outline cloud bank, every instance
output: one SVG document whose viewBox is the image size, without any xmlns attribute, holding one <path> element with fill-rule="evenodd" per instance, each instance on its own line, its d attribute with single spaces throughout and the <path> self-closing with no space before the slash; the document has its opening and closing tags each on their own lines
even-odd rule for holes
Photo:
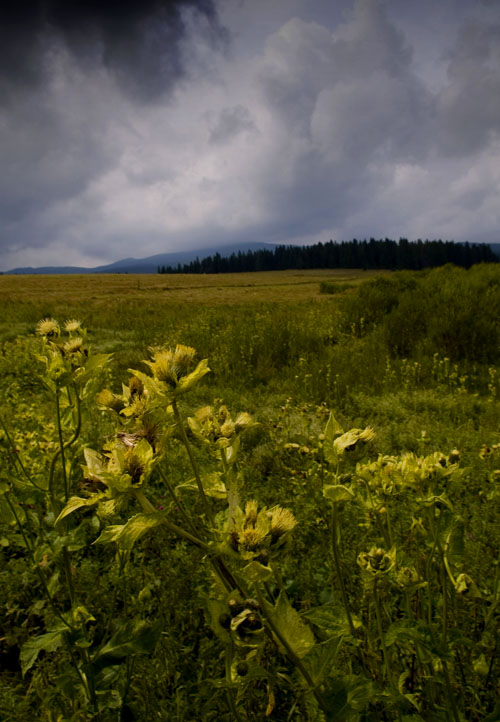
<svg viewBox="0 0 500 722">
<path fill-rule="evenodd" d="M 265 241 L 290 243 L 384 236 L 500 242 L 500 12 L 494 3 L 478 3 L 471 14 L 469 4 L 448 0 L 439 7 L 447 31 L 429 36 L 426 23 L 397 3 L 369 0 L 345 1 L 340 15 L 327 2 L 290 0 L 273 9 L 259 1 L 194 2 L 50 3 L 29 1 L 20 15 L 14 2 L 4 4 L 0 62 L 1 123 L 0 235 L 3 270 L 19 265 L 95 265 L 123 258 L 234 242 Z M 423 3 L 425 21 L 435 5 Z"/>
</svg>

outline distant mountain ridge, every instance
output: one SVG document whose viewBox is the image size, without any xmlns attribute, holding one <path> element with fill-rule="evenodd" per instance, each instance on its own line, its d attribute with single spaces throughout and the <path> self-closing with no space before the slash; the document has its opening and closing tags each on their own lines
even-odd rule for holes
<svg viewBox="0 0 500 722">
<path fill-rule="evenodd" d="M 71 274 L 104 274 L 109 273 L 152 274 L 158 272 L 159 267 L 173 267 L 186 265 L 197 259 L 201 260 L 217 254 L 224 258 L 228 258 L 233 254 L 252 252 L 263 250 L 273 250 L 277 244 L 252 242 L 247 244 L 240 244 L 158 254 L 141 259 L 127 258 L 105 265 L 89 268 L 85 267 L 69 266 L 23 267 L 12 269 L 4 273 L 13 275 Z M 489 243 L 491 250 L 500 258 L 500 243 Z"/>
<path fill-rule="evenodd" d="M 218 254 L 223 257 L 228 257 L 233 253 L 255 251 L 273 248 L 274 244 L 253 242 L 255 243 L 240 244 L 158 254 L 141 259 L 127 258 L 108 264 L 91 268 L 72 266 L 22 267 L 7 271 L 6 274 L 16 275 L 29 274 L 81 274 L 132 273 L 146 274 L 157 273 L 159 266 L 175 266 L 189 263 L 197 258 L 201 259 Z"/>
</svg>

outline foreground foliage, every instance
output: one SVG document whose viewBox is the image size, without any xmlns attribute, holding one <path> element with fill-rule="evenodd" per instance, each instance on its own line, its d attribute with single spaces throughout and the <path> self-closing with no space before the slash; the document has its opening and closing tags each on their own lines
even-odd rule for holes
<svg viewBox="0 0 500 722">
<path fill-rule="evenodd" d="M 6 404 L 16 402 L 16 416 L 3 415 L 0 515 L 2 582 L 0 709 L 5 720 L 212 720 L 494 720 L 498 718 L 499 552 L 499 466 L 497 386 L 494 366 L 464 369 L 468 359 L 422 356 L 401 360 L 384 350 L 378 400 L 359 385 L 346 396 L 341 364 L 329 383 L 316 378 L 314 364 L 326 363 L 304 322 L 303 340 L 296 352 L 289 338 L 290 362 L 295 378 L 283 377 L 283 390 L 296 389 L 296 397 L 268 407 L 253 400 L 252 416 L 241 408 L 245 392 L 232 393 L 231 409 L 219 398 L 221 368 L 232 378 L 229 342 L 211 361 L 198 361 L 191 345 L 155 346 L 145 363 L 115 370 L 110 355 L 94 353 L 79 322 L 44 319 L 34 336 L 9 346 L 6 361 L 19 368 L 7 385 Z M 253 383 L 275 383 L 262 361 L 268 328 L 276 334 L 275 355 L 285 349 L 286 329 L 260 309 L 264 338 L 252 339 Z M 358 349 L 370 349 L 376 366 L 387 313 L 372 328 L 349 338 L 352 366 Z M 322 392 L 325 397 L 334 390 L 339 397 L 338 411 L 310 402 Z M 238 329 L 242 361 L 249 327 Z M 266 364 L 283 364 L 281 357 L 267 355 Z M 341 335 L 332 350 L 341 360 Z"/>
</svg>

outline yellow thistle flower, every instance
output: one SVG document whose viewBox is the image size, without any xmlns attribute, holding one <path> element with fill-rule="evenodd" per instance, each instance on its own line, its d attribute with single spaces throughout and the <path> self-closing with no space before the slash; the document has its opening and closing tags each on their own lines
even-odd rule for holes
<svg viewBox="0 0 500 722">
<path fill-rule="evenodd" d="M 245 511 L 244 528 L 255 527 L 257 523 L 258 515 L 257 508 L 258 510 L 258 503 L 254 500 L 246 502 Z"/>
<path fill-rule="evenodd" d="M 235 424 L 228 418 L 222 425 L 220 428 L 220 434 L 226 438 L 230 438 L 234 435 L 235 431 Z"/>
<path fill-rule="evenodd" d="M 83 339 L 80 337 L 75 337 L 64 343 L 63 348 L 64 352 L 69 355 L 82 351 L 83 347 Z"/>
<path fill-rule="evenodd" d="M 261 545 L 264 540 L 266 535 L 265 530 L 259 529 L 259 527 L 251 527 L 245 529 L 239 533 L 238 538 L 239 545 L 245 550 L 250 551 L 254 551 Z"/>
<path fill-rule="evenodd" d="M 274 541 L 275 540 L 292 531 L 296 526 L 297 522 L 293 514 L 290 510 L 278 506 L 268 511 L 271 519 L 271 526 L 270 530 Z"/>
<path fill-rule="evenodd" d="M 81 321 L 74 319 L 70 319 L 65 322 L 64 329 L 67 333 L 73 333 L 81 330 Z"/>
<path fill-rule="evenodd" d="M 193 360 L 196 354 L 195 349 L 187 346 L 177 345 L 175 350 L 169 349 L 160 349 L 153 352 L 153 361 L 148 363 L 156 379 L 175 387 L 180 379 L 188 373 L 189 367 Z"/>
<path fill-rule="evenodd" d="M 54 337 L 60 335 L 60 329 L 59 325 L 55 319 L 51 318 L 45 318 L 37 323 L 37 333 L 41 336 L 50 337 Z"/>
</svg>

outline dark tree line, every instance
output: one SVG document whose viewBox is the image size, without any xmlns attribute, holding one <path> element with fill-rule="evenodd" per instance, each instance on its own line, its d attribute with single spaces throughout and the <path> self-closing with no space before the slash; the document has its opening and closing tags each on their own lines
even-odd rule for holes
<svg viewBox="0 0 500 722">
<path fill-rule="evenodd" d="M 385 269 L 406 269 L 417 270 L 439 266 L 449 263 L 466 268 L 481 262 L 495 263 L 499 260 L 488 244 L 457 243 L 452 241 L 430 240 L 410 242 L 402 237 L 398 242 L 389 239 L 377 240 L 373 239 L 360 241 L 356 240 L 338 243 L 332 241 L 306 246 L 280 245 L 269 249 L 234 253 L 227 257 L 222 257 L 219 253 L 181 265 L 158 267 L 158 272 L 167 274 L 178 273 L 225 273 L 298 269 L 341 268 Z"/>
</svg>

